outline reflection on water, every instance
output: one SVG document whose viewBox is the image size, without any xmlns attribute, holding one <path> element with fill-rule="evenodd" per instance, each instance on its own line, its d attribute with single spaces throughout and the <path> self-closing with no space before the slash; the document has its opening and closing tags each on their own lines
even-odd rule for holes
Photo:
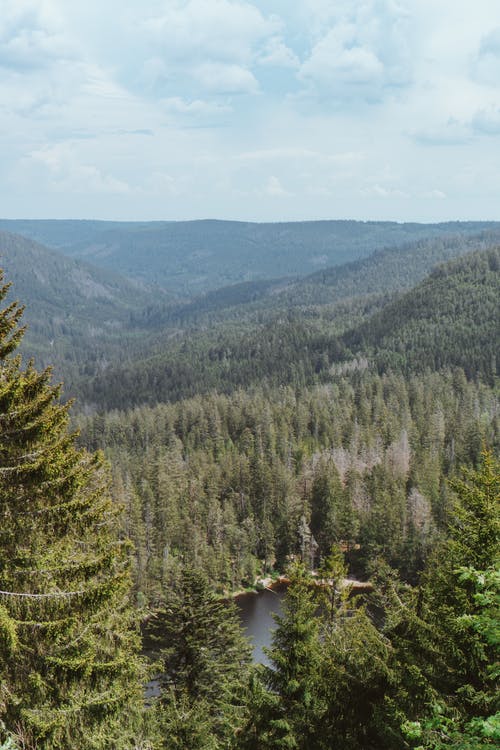
<svg viewBox="0 0 500 750">
<path fill-rule="evenodd" d="M 247 637 L 249 638 L 253 647 L 253 662 L 258 663 L 268 664 L 269 662 L 263 651 L 263 647 L 271 645 L 271 630 L 277 626 L 272 616 L 274 613 L 281 614 L 281 603 L 287 587 L 285 583 L 275 584 L 272 589 L 266 589 L 257 593 L 242 594 L 234 599 Z M 160 695 L 160 685 L 159 678 L 152 678 L 145 687 L 145 695 L 147 704 Z M 153 646 L 148 637 L 147 627 L 145 628 L 144 639 L 144 653 L 149 656 L 153 656 Z M 158 644 L 157 647 L 163 647 L 168 644 Z"/>
<path fill-rule="evenodd" d="M 263 651 L 263 647 L 271 645 L 271 630 L 277 626 L 272 616 L 274 613 L 281 614 L 281 602 L 286 590 L 286 584 L 277 584 L 273 589 L 269 589 L 256 593 L 243 594 L 235 598 L 245 632 L 253 647 L 253 662 L 268 664 L 268 660 Z"/>
</svg>

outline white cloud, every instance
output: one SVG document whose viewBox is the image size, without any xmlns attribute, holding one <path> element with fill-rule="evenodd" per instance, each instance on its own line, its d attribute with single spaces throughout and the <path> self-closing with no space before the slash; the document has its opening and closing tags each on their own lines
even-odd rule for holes
<svg viewBox="0 0 500 750">
<path fill-rule="evenodd" d="M 60 20 L 52 5 L 48 2 L 32 0 L 18 0 L 14 2 L 4 0 L 0 1 L 0 67 L 4 67 L 22 71 L 43 67 L 58 59 L 71 59 L 75 54 L 61 26 Z"/>
<path fill-rule="evenodd" d="M 302 148 L 290 147 L 279 147 L 281 148 L 264 149 L 246 152 L 242 152 L 237 158 L 239 161 L 251 163 L 260 162 L 264 164 L 268 164 L 272 162 L 284 163 L 288 164 L 293 163 L 312 163 L 316 165 L 322 165 L 328 168 L 335 166 L 344 166 L 360 162 L 363 158 L 363 154 L 360 152 L 331 153 Z"/>
<path fill-rule="evenodd" d="M 0 0 L 0 182 L 4 212 L 107 216 L 173 218 L 206 215 L 239 218 L 287 218 L 328 217 L 427 218 L 496 216 L 500 169 L 500 149 L 492 147 L 500 132 L 500 2 L 494 0 L 379 0 L 142 0 Z M 432 147 L 432 159 L 423 149 Z"/>
<path fill-rule="evenodd" d="M 142 27 L 152 42 L 156 44 L 166 59 L 187 61 L 208 59 L 243 63 L 252 60 L 254 46 L 277 29 L 276 20 L 265 18 L 253 4 L 236 0 L 191 0 L 184 2 L 174 0 L 166 5 L 161 14 L 150 17 L 142 23 Z"/>
<path fill-rule="evenodd" d="M 169 75 L 167 66 L 164 60 L 160 56 L 156 56 L 145 59 L 141 67 L 141 73 L 140 77 L 142 82 L 146 85 L 147 89 L 153 89 L 163 82 L 168 81 Z"/>
<path fill-rule="evenodd" d="M 302 65 L 299 76 L 303 80 L 311 80 L 323 86 L 330 86 L 334 89 L 352 85 L 378 86 L 381 81 L 384 69 L 382 63 L 372 51 L 366 48 L 355 44 L 354 40 L 353 27 L 344 27 L 332 29 L 321 41 L 316 44 L 308 60 Z"/>
<path fill-rule="evenodd" d="M 264 49 L 257 59 L 257 62 L 261 65 L 272 66 L 286 68 L 297 69 L 300 65 L 300 60 L 290 47 L 286 45 L 281 37 L 277 36 L 272 36 L 267 42 Z"/>
<path fill-rule="evenodd" d="M 149 9 L 131 13 L 127 28 L 131 49 L 138 58 L 135 75 L 130 70 L 128 78 L 137 91 L 141 90 L 153 97 L 203 98 L 204 93 L 219 94 L 254 94 L 260 89 L 252 68 L 267 58 L 269 65 L 274 57 L 274 65 L 289 65 L 294 56 L 290 50 L 286 59 L 286 46 L 271 42 L 280 35 L 281 22 L 274 16 L 265 16 L 253 3 L 240 0 L 172 0 L 167 3 L 159 3 L 153 12 Z"/>
<path fill-rule="evenodd" d="M 350 2 L 327 3 L 320 0 L 310 0 L 307 4 L 311 7 L 314 19 L 322 23 L 314 27 L 316 38 L 309 56 L 304 62 L 299 72 L 299 79 L 335 99 L 362 99 L 370 101 L 379 100 L 385 88 L 397 87 L 409 84 L 412 75 L 411 54 L 413 39 L 407 13 L 402 4 L 389 0 L 354 0 Z"/>
<path fill-rule="evenodd" d="M 291 195 L 283 186 L 280 181 L 278 177 L 271 175 L 268 179 L 263 192 L 267 195 L 271 197 L 285 197 Z"/>
<path fill-rule="evenodd" d="M 130 186 L 125 182 L 109 174 L 105 174 L 95 165 L 80 163 L 70 143 L 65 144 L 42 148 L 29 154 L 26 161 L 43 167 L 48 178 L 47 183 L 51 190 L 60 191 L 69 191 L 77 193 L 89 192 L 101 194 L 106 193 L 117 193 L 121 194 L 130 192 Z"/>
<path fill-rule="evenodd" d="M 172 175 L 160 172 L 153 172 L 147 179 L 145 183 L 144 190 L 146 192 L 155 195 L 167 195 L 171 197 L 181 196 L 185 192 L 186 184 L 185 178 L 177 178 Z"/>
<path fill-rule="evenodd" d="M 225 104 L 214 101 L 206 101 L 198 99 L 191 100 L 187 100 L 181 97 L 171 97 L 160 100 L 162 107 L 167 111 L 174 114 L 186 115 L 198 117 L 203 116 L 224 115 L 232 112 L 232 108 L 229 104 Z"/>
<path fill-rule="evenodd" d="M 252 94 L 257 93 L 259 89 L 259 85 L 252 72 L 239 65 L 214 62 L 207 62 L 198 66 L 195 71 L 195 75 L 205 91 L 211 92 L 217 94 Z"/>
<path fill-rule="evenodd" d="M 469 126 L 465 123 L 450 118 L 447 123 L 442 123 L 426 128 L 418 129 L 411 131 L 411 135 L 414 140 L 421 145 L 442 147 L 443 146 L 454 146 L 467 144 L 471 141 L 472 135 Z"/>
<path fill-rule="evenodd" d="M 500 106 L 492 106 L 487 108 L 481 109 L 476 112 L 471 121 L 471 126 L 474 132 L 481 134 L 493 136 L 500 135 Z"/>
<path fill-rule="evenodd" d="M 376 183 L 375 184 L 360 190 L 361 194 L 367 197 L 382 198 L 382 199 L 397 198 L 405 198 L 410 197 L 408 193 L 399 189 L 387 187 Z"/>
<path fill-rule="evenodd" d="M 323 155 L 313 150 L 290 147 L 283 147 L 279 148 L 275 148 L 261 149 L 242 153 L 238 155 L 238 159 L 245 162 L 262 162 L 267 163 L 271 161 L 283 161 L 287 162 L 299 160 L 305 160 L 321 158 Z"/>
<path fill-rule="evenodd" d="M 500 27 L 497 27 L 485 34 L 482 38 L 480 46 L 480 56 L 492 55 L 496 57 L 500 57 Z"/>
<path fill-rule="evenodd" d="M 422 197 L 425 198 L 437 200 L 443 200 L 447 198 L 447 197 L 446 193 L 438 189 L 432 189 L 434 190 L 427 191 L 422 194 Z"/>
<path fill-rule="evenodd" d="M 477 79 L 482 82 L 497 87 L 500 82 L 500 26 L 493 29 L 483 36 L 480 43 L 478 54 L 473 67 L 473 71 Z"/>
</svg>

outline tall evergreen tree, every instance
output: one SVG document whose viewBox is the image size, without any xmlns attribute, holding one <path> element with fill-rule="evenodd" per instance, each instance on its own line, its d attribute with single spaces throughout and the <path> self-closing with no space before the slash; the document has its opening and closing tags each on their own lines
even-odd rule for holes
<svg viewBox="0 0 500 750">
<path fill-rule="evenodd" d="M 498 740 L 499 701 L 498 696 L 498 637 L 498 568 L 500 558 L 500 503 L 498 462 L 487 451 L 478 470 L 464 470 L 462 479 L 449 482 L 455 494 L 454 512 L 447 527 L 448 534 L 437 547 L 428 562 L 420 587 L 405 599 L 394 596 L 392 605 L 386 609 L 386 630 L 395 653 L 397 681 L 386 703 L 390 710 L 385 717 L 385 747 L 399 750 L 404 739 L 397 734 L 405 717 L 407 734 L 419 747 L 436 748 L 452 747 L 470 750 L 486 747 Z"/>
<path fill-rule="evenodd" d="M 490 452 L 484 452 L 479 470 L 463 470 L 463 478 L 450 483 L 456 495 L 455 512 L 448 529 L 448 536 L 429 561 L 424 582 L 424 616 L 435 633 L 436 641 L 444 655 L 443 667 L 436 675 L 436 686 L 448 702 L 465 717 L 470 717 L 487 714 L 494 703 L 498 711 L 497 686 L 491 684 L 489 667 L 499 656 L 494 644 L 484 644 L 467 625 L 467 618 L 477 617 L 479 610 L 473 579 L 458 575 L 460 570 L 467 569 L 493 573 L 499 569 L 500 559 L 500 465 Z"/>
<path fill-rule="evenodd" d="M 321 624 L 320 639 L 322 646 L 322 657 L 317 690 L 326 707 L 318 734 L 317 747 L 323 750 L 371 750 L 379 748 L 376 721 L 377 713 L 391 678 L 390 657 L 390 645 L 377 629 L 361 603 L 352 593 L 351 586 L 346 582 L 347 568 L 340 550 L 333 548 L 331 553 L 323 562 L 319 571 L 321 585 L 316 586 L 316 599 L 319 606 Z"/>
<path fill-rule="evenodd" d="M 20 358 L 12 355 L 24 332 L 18 325 L 23 310 L 15 301 L 0 312 L 0 728 L 25 750 L 70 750 L 98 750 L 134 747 L 141 704 L 137 630 L 128 597 L 130 583 L 127 546 L 117 535 L 117 510 L 109 498 L 107 473 L 99 455 L 90 455 L 75 446 L 75 435 L 68 433 L 68 405 L 59 404 L 60 388 L 50 384 L 50 370 L 38 373 L 31 362 L 23 370 Z M 0 300 L 5 299 L 9 284 L 0 286 Z"/>
<path fill-rule="evenodd" d="M 243 750 L 276 750 L 280 749 L 297 750 L 317 750 L 320 746 L 318 742 L 318 730 L 326 708 L 318 693 L 318 680 L 322 655 L 322 647 L 319 640 L 319 621 L 312 583 L 304 567 L 298 564 L 290 570 L 291 582 L 283 603 L 283 614 L 275 617 L 277 627 L 273 635 L 272 646 L 266 651 L 272 666 L 262 666 L 258 672 L 250 693 L 250 718 L 241 735 L 239 747 Z"/>
<path fill-rule="evenodd" d="M 243 705 L 242 699 L 250 657 L 249 646 L 243 635 L 235 607 L 222 601 L 213 594 L 204 573 L 185 566 L 171 590 L 164 610 L 158 614 L 151 633 L 167 645 L 161 652 L 162 672 L 162 690 L 159 711 L 163 735 L 164 747 L 191 750 L 195 748 L 227 747 L 241 720 Z"/>
</svg>

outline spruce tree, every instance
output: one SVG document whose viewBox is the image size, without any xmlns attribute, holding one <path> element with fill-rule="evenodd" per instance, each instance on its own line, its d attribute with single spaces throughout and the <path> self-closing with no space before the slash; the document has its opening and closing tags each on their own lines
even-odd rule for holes
<svg viewBox="0 0 500 750">
<path fill-rule="evenodd" d="M 279 750 L 318 750 L 318 731 L 326 708 L 318 693 L 318 679 L 322 656 L 322 648 L 318 637 L 320 624 L 314 593 L 314 587 L 304 567 L 296 563 L 290 571 L 291 582 L 283 603 L 283 614 L 275 617 L 277 627 L 273 634 L 272 645 L 266 652 L 272 665 L 260 667 L 251 686 L 249 719 L 242 732 L 238 747 L 242 750 Z"/>
<path fill-rule="evenodd" d="M 23 370 L 20 356 L 13 356 L 24 332 L 18 325 L 23 310 L 15 301 L 0 312 L 0 736 L 27 750 L 93 750 L 134 747 L 142 699 L 137 655 L 139 639 L 128 597 L 130 584 L 127 544 L 118 538 L 118 512 L 109 499 L 107 471 L 99 455 L 89 455 L 75 445 L 75 435 L 68 432 L 68 406 L 59 402 L 60 387 L 52 385 L 50 370 L 38 372 L 31 361 Z M 10 285 L 0 286 L 0 300 L 4 300 Z"/>
<path fill-rule="evenodd" d="M 466 718 L 488 713 L 497 697 L 497 685 L 492 685 L 490 677 L 490 665 L 499 658 L 493 644 L 484 644 L 467 625 L 467 620 L 475 617 L 480 613 L 473 579 L 459 573 L 468 569 L 493 574 L 498 572 L 500 561 L 500 464 L 490 452 L 484 451 L 479 470 L 463 470 L 463 478 L 450 483 L 456 497 L 454 515 L 449 524 L 447 537 L 431 557 L 423 580 L 423 601 L 424 617 L 433 630 L 437 644 L 443 655 L 443 663 L 435 675 L 435 686 L 452 707 Z"/>
<path fill-rule="evenodd" d="M 212 591 L 205 575 L 200 571 L 186 566 L 169 592 L 165 609 L 158 613 L 151 627 L 151 635 L 167 645 L 161 651 L 162 674 L 159 713 L 166 748 L 183 748 L 189 750 L 196 748 L 227 747 L 240 724 L 243 711 L 243 697 L 250 659 L 249 645 L 245 638 L 234 606 L 219 599 Z"/>
<path fill-rule="evenodd" d="M 384 718 L 385 732 L 385 747 L 399 749 L 404 741 L 400 734 L 402 725 L 408 741 L 414 741 L 418 747 L 436 750 L 446 747 L 474 750 L 499 743 L 498 661 L 498 575 L 500 555 L 500 476 L 498 463 L 490 453 L 485 452 L 479 470 L 463 470 L 463 478 L 449 482 L 455 494 L 454 512 L 444 538 L 429 559 L 419 588 L 412 591 L 410 597 L 395 597 L 392 607 L 386 609 L 386 631 L 393 648 L 397 678 L 391 695 L 387 697 L 388 712 Z"/>
</svg>

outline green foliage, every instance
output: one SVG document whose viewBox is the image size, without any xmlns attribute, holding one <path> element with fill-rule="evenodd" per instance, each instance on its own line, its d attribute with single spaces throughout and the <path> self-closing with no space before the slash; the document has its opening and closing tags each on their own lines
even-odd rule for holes
<svg viewBox="0 0 500 750">
<path fill-rule="evenodd" d="M 420 605 L 423 621 L 439 657 L 429 659 L 429 653 L 420 655 L 420 661 L 435 692 L 430 713 L 421 709 L 403 724 L 403 730 L 409 740 L 416 742 L 420 748 L 439 750 L 446 748 L 486 748 L 499 743 L 499 723 L 498 677 L 500 602 L 499 576 L 500 546 L 499 523 L 500 519 L 499 464 L 490 453 L 484 452 L 479 470 L 464 471 L 464 479 L 452 482 L 456 497 L 455 514 L 449 524 L 448 535 L 429 562 L 424 581 Z M 479 569 L 474 566 L 478 563 L 486 567 Z"/>
<path fill-rule="evenodd" d="M 423 282 L 400 298 L 392 299 L 380 295 L 385 287 L 381 284 L 378 297 L 352 297 L 341 303 L 319 305 L 313 294 L 307 308 L 282 309 L 279 294 L 272 295 L 269 311 L 251 314 L 245 314 L 245 305 L 214 320 L 201 317 L 197 327 L 180 330 L 174 316 L 165 330 L 149 353 L 134 362 L 119 361 L 76 384 L 82 399 L 94 407 L 112 408 L 186 398 L 215 389 L 227 393 L 264 382 L 275 387 L 290 384 L 299 387 L 316 383 L 330 383 L 333 374 L 373 368 L 380 372 L 397 371 L 409 376 L 415 373 L 460 367 L 470 379 L 479 378 L 492 385 L 497 374 L 496 328 L 499 316 L 499 250 L 492 249 L 470 254 L 437 269 Z"/>
<path fill-rule="evenodd" d="M 481 466 L 478 470 L 463 468 L 463 479 L 455 479 L 450 484 L 456 495 L 458 500 L 454 507 L 454 516 L 449 525 L 449 538 L 447 544 L 451 564 L 481 569 L 485 569 L 500 561 L 500 464 L 490 452 L 483 451 Z M 467 580 L 466 573 L 462 575 L 461 581 Z"/>
<path fill-rule="evenodd" d="M 459 584 L 473 582 L 475 613 L 458 615 L 457 626 L 468 634 L 471 652 L 481 656 L 481 660 L 486 664 L 483 689 L 490 684 L 491 708 L 498 708 L 497 690 L 498 680 L 498 662 L 500 639 L 499 625 L 500 621 L 500 574 L 497 568 L 479 572 L 472 568 L 463 568 L 457 572 Z M 422 720 L 405 722 L 402 727 L 404 734 L 410 742 L 418 742 L 418 750 L 444 750 L 449 747 L 458 750 L 485 750 L 493 746 L 498 746 L 500 739 L 500 711 L 489 714 L 472 717 L 456 710 L 453 699 L 451 703 L 435 702 L 429 716 Z M 480 701 L 473 700 L 472 713 Z"/>
<path fill-rule="evenodd" d="M 480 581 L 466 572 L 463 568 L 483 571 L 490 588 L 496 581 L 492 576 L 500 561 L 500 475 L 498 463 L 490 453 L 484 453 L 479 470 L 465 470 L 463 479 L 453 481 L 452 486 L 456 495 L 455 512 L 448 525 L 448 536 L 435 552 L 429 563 L 424 582 L 424 603 L 426 618 L 433 628 L 442 650 L 447 656 L 442 673 L 437 674 L 439 691 L 446 696 L 457 695 L 453 702 L 465 716 L 472 715 L 480 709 L 486 711 L 493 698 L 488 688 L 488 666 L 494 657 L 496 644 L 485 642 L 478 630 L 472 627 L 479 609 L 488 603 L 488 596 L 481 600 L 481 590 L 476 588 Z"/>
<path fill-rule="evenodd" d="M 291 582 L 285 598 L 283 615 L 276 618 L 277 625 L 268 654 L 272 665 L 260 668 L 255 675 L 250 698 L 250 720 L 242 731 L 238 748 L 297 748 L 316 750 L 343 748 L 355 750 L 379 748 L 375 716 L 377 706 L 383 703 L 385 690 L 391 677 L 390 658 L 390 644 L 378 631 L 361 605 L 353 598 L 349 586 L 344 583 L 346 569 L 341 556 L 338 552 L 325 559 L 317 580 L 312 579 L 300 565 L 291 570 Z"/>
<path fill-rule="evenodd" d="M 79 419 L 82 443 L 92 450 L 104 447 L 113 465 L 115 498 L 126 507 L 126 530 L 136 547 L 134 577 L 137 590 L 151 603 L 161 596 L 172 572 L 184 561 L 207 572 L 215 588 L 222 593 L 254 584 L 256 577 L 275 564 L 283 569 L 288 555 L 302 552 L 299 531 L 303 515 L 324 554 L 332 542 L 348 542 L 350 560 L 364 567 L 369 559 L 381 554 L 413 581 L 452 508 L 444 477 L 455 475 L 459 463 L 474 464 L 479 458 L 482 440 L 493 445 L 498 417 L 495 397 L 487 387 L 468 383 L 459 372 L 406 378 L 400 375 L 374 375 L 366 371 L 338 376 L 328 387 L 241 390 L 230 396 L 213 394 L 180 402 Z"/>
<path fill-rule="evenodd" d="M 0 537 L 0 718 L 10 739 L 28 750 L 39 746 L 47 750 L 115 748 L 130 748 L 140 724 L 141 698 L 136 622 L 128 600 L 130 583 L 127 546 L 118 537 L 117 510 L 110 501 L 107 476 L 100 456 L 91 456 L 75 447 L 74 436 L 67 431 L 68 410 L 58 402 L 59 389 L 50 385 L 50 372 L 38 373 L 30 362 L 24 371 L 19 358 L 11 355 L 23 331 L 17 327 L 21 310 L 14 302 L 0 313 L 0 506 L 2 510 Z M 5 298 L 8 286 L 0 288 L 0 298 Z"/>
<path fill-rule="evenodd" d="M 16 622 L 9 614 L 8 610 L 4 606 L 0 606 L 0 656 L 3 658 L 15 652 L 18 646 L 18 638 Z"/>
<path fill-rule="evenodd" d="M 347 572 L 341 556 L 337 551 L 324 560 L 315 583 L 300 567 L 292 573 L 290 586 L 269 654 L 272 666 L 263 668 L 255 676 L 261 688 L 253 687 L 247 738 L 240 743 L 241 748 L 278 747 L 325 749 L 384 750 L 412 747 L 422 750 L 485 750 L 499 743 L 498 669 L 500 580 L 499 571 L 499 463 L 485 451 L 479 469 L 464 471 L 464 478 L 452 481 L 456 501 L 445 538 L 429 561 L 420 588 L 400 584 L 395 573 L 382 561 L 373 564 L 374 595 L 367 610 L 352 595 L 343 583 Z M 490 566 L 480 571 L 471 564 L 478 560 Z"/>
<path fill-rule="evenodd" d="M 157 747 L 161 747 L 167 750 L 218 750 L 222 746 L 214 731 L 214 725 L 213 710 L 207 702 L 200 700 L 195 702 L 187 695 L 177 691 L 166 692 L 162 705 L 156 707 L 157 731 L 158 736 Z"/>
<path fill-rule="evenodd" d="M 339 551 L 334 549 L 318 571 L 320 584 L 316 589 L 316 598 L 320 607 L 321 621 L 320 642 L 323 650 L 318 689 L 326 707 L 321 723 L 320 739 L 318 746 L 326 750 L 329 746 L 350 749 L 378 747 L 376 716 L 392 677 L 390 643 L 376 627 L 359 598 L 354 596 L 350 585 L 346 582 L 347 569 Z"/>
<path fill-rule="evenodd" d="M 477 234 L 462 233 L 457 226 L 456 231 L 451 235 L 388 245 L 375 251 L 367 257 L 322 270 L 312 275 L 299 280 L 289 289 L 285 287 L 280 294 L 280 301 L 290 306 L 327 304 L 348 298 L 365 297 L 370 295 L 395 293 L 409 289 L 423 279 L 437 264 L 446 262 L 456 257 L 479 250 L 485 250 L 498 243 L 498 231 L 493 229 Z"/>
<path fill-rule="evenodd" d="M 25 238 L 0 231 L 0 248 L 3 268 L 14 284 L 16 294 L 26 302 L 25 318 L 27 331 L 19 350 L 36 359 L 37 364 L 43 366 L 52 365 L 58 377 L 64 377 L 67 391 L 72 389 L 77 376 L 88 377 L 89 373 L 103 370 L 111 358 L 120 360 L 128 354 L 123 351 L 124 339 L 138 350 L 145 331 L 131 322 L 131 316 L 147 308 L 151 298 L 151 291 L 113 272 L 94 268 L 83 261 L 71 259 Z M 159 303 L 168 304 L 169 296 L 157 289 L 155 295 Z"/>
<path fill-rule="evenodd" d="M 481 377 L 492 384 L 498 373 L 497 353 L 498 345 L 497 328 L 500 317 L 500 249 L 490 249 L 463 257 L 435 269 L 428 278 L 400 299 L 388 305 L 358 328 L 344 335 L 343 341 L 354 352 L 360 350 L 368 355 L 372 354 L 379 370 L 396 369 L 409 373 L 452 366 L 461 367 L 469 378 Z"/>
<path fill-rule="evenodd" d="M 411 742 L 419 742 L 417 750 L 487 750 L 492 747 L 497 747 L 500 740 L 500 713 L 485 719 L 476 719 L 463 726 L 454 718 L 447 717 L 442 706 L 436 703 L 433 708 L 432 717 L 423 722 L 417 721 L 404 723 L 402 728 L 404 736 Z"/>
<path fill-rule="evenodd" d="M 213 594 L 205 577 L 200 572 L 184 567 L 179 579 L 168 592 L 165 608 L 156 614 L 154 623 L 149 626 L 150 633 L 167 646 L 160 651 L 162 693 L 160 700 L 160 726 L 165 738 L 165 747 L 189 748 L 194 747 L 225 747 L 239 723 L 243 709 L 242 695 L 250 658 L 248 644 L 244 639 L 234 606 L 220 600 Z"/>
<path fill-rule="evenodd" d="M 40 373 L 13 356 L 22 336 L 16 302 L 0 313 L 0 716 L 0 743 L 49 750 L 145 747 L 136 625 L 129 598 L 131 556 L 137 604 L 163 607 L 153 622 L 163 639 L 161 700 L 147 715 L 159 748 L 399 750 L 413 744 L 428 750 L 492 747 L 498 740 L 497 694 L 499 513 L 497 464 L 489 453 L 480 459 L 481 445 L 497 446 L 498 412 L 495 396 L 499 252 L 491 249 L 438 268 L 413 291 L 396 298 L 438 261 L 492 244 L 492 233 L 475 238 L 438 239 L 458 226 L 433 227 L 431 241 L 381 250 L 368 258 L 291 283 L 269 281 L 268 273 L 305 273 L 304 249 L 311 236 L 329 259 L 342 261 L 337 242 L 360 258 L 395 238 L 421 238 L 428 228 L 338 222 L 313 225 L 100 225 L 23 226 L 27 232 L 43 231 L 75 256 L 99 242 L 113 254 L 118 241 L 124 269 L 135 277 L 137 253 L 156 248 L 149 271 L 161 280 L 166 249 L 175 247 L 173 262 L 184 262 L 175 284 L 188 283 L 195 266 L 200 290 L 229 282 L 224 290 L 174 304 L 158 291 L 154 300 L 111 274 L 100 280 L 91 269 L 12 236 L 1 235 L 14 270 L 33 299 L 31 337 L 25 346 L 54 359 L 84 397 L 92 416 L 79 419 L 82 446 L 105 449 L 112 462 L 112 503 L 103 459 L 78 449 L 67 429 L 68 416 L 47 371 Z M 248 671 L 248 652 L 234 612 L 214 595 L 254 584 L 256 577 L 300 557 L 309 567 L 321 562 L 318 580 L 297 564 L 269 654 L 272 666 Z M 341 545 L 359 574 L 373 572 L 374 597 L 364 606 L 343 583 L 347 571 L 340 553 L 328 554 L 333 543 Z M 223 273 L 210 255 L 187 257 L 193 230 L 210 231 L 227 263 Z M 255 249 L 244 269 L 228 238 L 228 230 Z M 125 408 L 123 412 L 92 413 L 95 406 Z M 273 257 L 264 249 L 268 241 L 281 252 Z"/>
<path fill-rule="evenodd" d="M 0 242 L 9 270 L 28 305 L 27 316 L 30 326 L 22 350 L 36 355 L 38 362 L 53 364 L 58 375 L 64 375 L 67 391 L 92 408 L 112 408 L 188 397 L 214 388 L 228 392 L 257 383 L 301 385 L 329 381 L 331 364 L 352 360 L 352 352 L 373 356 L 379 369 L 395 368 L 407 371 L 459 364 L 470 375 L 491 379 L 496 371 L 493 342 L 496 317 L 494 274 L 484 280 L 471 259 L 458 271 L 446 270 L 403 299 L 390 304 L 387 295 L 410 287 L 438 262 L 494 243 L 495 233 L 467 237 L 473 227 L 454 227 L 460 236 L 438 239 L 453 227 L 421 229 L 437 237 L 423 243 L 381 250 L 361 262 L 347 264 L 296 283 L 245 282 L 212 292 L 194 300 L 176 302 L 166 292 L 138 287 L 133 268 L 126 266 L 132 281 L 68 258 L 15 235 L 0 234 Z M 116 241 L 133 242 L 135 260 L 137 244 L 168 228 L 146 229 L 112 226 L 111 232 L 119 229 Z M 332 224 L 331 230 L 349 236 L 376 228 Z M 103 226 L 81 224 L 72 228 L 88 242 Z M 23 229 L 36 236 L 52 236 L 48 225 Z M 57 225 L 63 246 L 67 242 L 63 227 Z M 372 250 L 381 239 L 378 226 Z M 300 224 L 293 226 L 293 233 L 301 234 Z M 154 265 L 156 255 L 151 254 L 147 262 Z M 384 305 L 384 312 L 369 318 Z M 401 230 L 391 225 L 388 233 Z M 413 311 L 420 311 L 415 321 Z M 175 234 L 179 227 L 169 228 Z"/>
<path fill-rule="evenodd" d="M 248 725 L 242 728 L 240 748 L 313 748 L 317 726 L 324 709 L 317 693 L 317 681 L 321 659 L 321 649 L 319 639 L 319 622 L 315 612 L 317 608 L 310 580 L 302 566 L 295 566 L 290 572 L 291 581 L 283 606 L 283 614 L 275 617 L 277 626 L 273 634 L 272 646 L 267 652 L 272 666 L 262 667 L 256 678 L 260 681 L 260 688 L 253 687 Z"/>
<path fill-rule="evenodd" d="M 274 223 L 257 223 L 224 221 L 147 222 L 43 221 L 2 221 L 0 226 L 61 250 L 72 257 L 79 257 L 111 270 L 190 295 L 244 281 L 308 274 L 320 268 L 336 265 L 367 256 L 375 250 L 425 239 L 457 237 L 497 230 L 497 224 L 485 222 L 460 222 L 429 225 L 389 222 L 326 221 Z"/>
</svg>

